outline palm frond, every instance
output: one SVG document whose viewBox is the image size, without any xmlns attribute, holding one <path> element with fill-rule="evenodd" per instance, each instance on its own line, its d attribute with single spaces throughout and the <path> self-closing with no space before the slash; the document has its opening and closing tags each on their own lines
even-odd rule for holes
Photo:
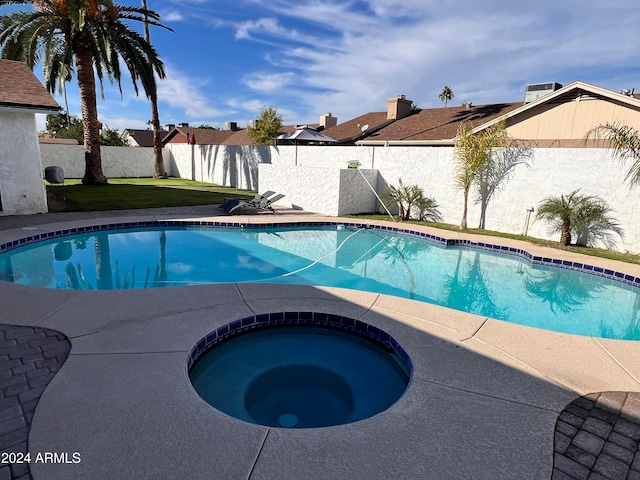
<svg viewBox="0 0 640 480">
<path fill-rule="evenodd" d="M 633 162 L 626 176 L 625 180 L 630 182 L 633 185 L 640 184 L 640 132 L 632 127 L 619 123 L 607 123 L 597 126 L 590 130 L 585 137 L 585 139 L 594 138 L 599 138 L 605 140 L 615 156 L 620 162 L 625 163 L 630 160 Z"/>
</svg>

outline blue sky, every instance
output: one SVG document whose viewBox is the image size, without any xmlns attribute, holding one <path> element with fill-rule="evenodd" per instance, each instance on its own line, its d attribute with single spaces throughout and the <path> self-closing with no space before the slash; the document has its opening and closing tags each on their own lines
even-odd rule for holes
<svg viewBox="0 0 640 480">
<path fill-rule="evenodd" d="M 243 127 L 265 105 L 274 105 L 288 123 L 317 123 L 319 116 L 329 111 L 341 122 L 370 111 L 386 111 L 386 99 L 402 93 L 422 108 L 443 106 L 438 96 L 446 84 L 451 87 L 455 95 L 451 105 L 471 100 L 474 104 L 523 101 L 526 84 L 555 81 L 564 85 L 580 80 L 616 91 L 640 87 L 640 63 L 638 59 L 640 11 L 635 0 L 539 0 L 532 2 L 503 0 L 148 0 L 148 7 L 160 13 L 164 24 L 174 29 L 175 33 L 152 27 L 151 38 L 166 66 L 167 79 L 158 83 L 161 124 L 188 122 L 192 126 L 207 124 L 220 128 L 225 121 L 234 121 Z M 99 102 L 100 120 L 112 128 L 145 128 L 151 111 L 145 97 L 136 97 L 128 77 L 123 78 L 123 97 L 116 88 L 105 88 L 106 99 Z M 80 115 L 77 89 L 70 85 L 68 92 L 71 114 Z M 119 0 L 124 4 L 141 5 L 139 1 Z M 63 106 L 63 97 L 55 96 Z"/>
</svg>

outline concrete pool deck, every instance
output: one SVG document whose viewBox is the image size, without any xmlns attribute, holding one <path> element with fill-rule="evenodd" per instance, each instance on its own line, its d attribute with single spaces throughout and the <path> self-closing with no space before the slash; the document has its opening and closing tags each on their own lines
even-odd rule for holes
<svg viewBox="0 0 640 480">
<path fill-rule="evenodd" d="M 401 298 L 344 289 L 293 285 L 233 284 L 118 291 L 56 291 L 0 282 L 0 323 L 51 329 L 65 334 L 71 342 L 70 355 L 43 392 L 33 416 L 28 439 L 32 459 L 45 452 L 68 453 L 69 463 L 30 463 L 30 473 L 37 480 L 85 478 L 222 479 L 487 479 L 640 478 L 640 453 L 627 461 L 627 469 L 599 460 L 618 457 L 603 450 L 607 444 L 576 424 L 571 438 L 595 459 L 583 461 L 565 452 L 572 446 L 558 450 L 558 442 L 568 442 L 558 433 L 559 415 L 570 427 L 581 410 L 588 411 L 585 399 L 567 414 L 566 407 L 581 396 L 601 392 L 640 392 L 640 343 L 569 335 L 521 326 Z M 399 341 L 414 363 L 413 378 L 405 395 L 385 412 L 356 423 L 329 428 L 290 430 L 250 425 L 211 408 L 194 391 L 187 376 L 186 359 L 195 343 L 213 330 L 235 320 L 264 313 L 311 311 L 352 317 L 382 329 Z M 0 217 L 0 243 L 42 231 L 59 230 L 75 226 L 134 221 L 181 219 L 220 220 L 216 207 L 196 207 L 185 210 L 110 212 L 108 219 L 99 214 L 58 214 L 54 216 Z M 575 260 L 640 276 L 640 267 L 489 236 L 487 243 L 517 245 L 533 254 Z M 341 220 L 290 211 L 280 215 L 232 216 L 223 220 L 243 223 Z M 640 396 L 625 396 L 627 421 L 640 424 Z M 621 396 L 592 397 L 594 404 L 619 412 L 610 425 L 620 418 Z M 464 233 L 436 230 L 440 237 L 465 238 Z M 633 440 L 637 434 L 630 430 L 622 437 Z M 73 463 L 73 453 L 79 453 L 80 463 Z"/>
</svg>

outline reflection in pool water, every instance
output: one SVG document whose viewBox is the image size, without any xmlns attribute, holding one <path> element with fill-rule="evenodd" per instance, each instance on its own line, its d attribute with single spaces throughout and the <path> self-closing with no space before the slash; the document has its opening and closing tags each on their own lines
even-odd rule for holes
<svg viewBox="0 0 640 480">
<path fill-rule="evenodd" d="M 320 285 L 362 290 L 410 298 L 506 321 L 563 332 L 600 337 L 640 340 L 640 289 L 609 279 L 569 270 L 531 264 L 528 260 L 513 256 L 461 247 L 444 247 L 421 238 L 386 231 L 344 228 L 337 230 L 336 226 L 266 229 L 216 228 L 152 228 L 109 231 L 71 236 L 18 248 L 0 254 L 0 279 L 17 283 L 52 288 L 77 289 L 114 289 L 149 288 L 213 283 L 258 282 Z"/>
</svg>

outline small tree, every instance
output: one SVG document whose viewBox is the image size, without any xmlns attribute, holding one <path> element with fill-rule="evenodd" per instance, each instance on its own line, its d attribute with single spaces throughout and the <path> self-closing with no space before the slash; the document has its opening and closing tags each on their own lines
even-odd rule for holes
<svg viewBox="0 0 640 480">
<path fill-rule="evenodd" d="M 455 174 L 454 179 L 456 186 L 464 192 L 464 206 L 460 229 L 464 231 L 467 227 L 468 197 L 471 186 L 479 174 L 493 158 L 495 148 L 506 148 L 508 139 L 505 122 L 501 121 L 481 132 L 474 135 L 473 128 L 470 122 L 466 122 L 459 127 L 456 139 L 454 156 L 455 160 Z"/>
<path fill-rule="evenodd" d="M 565 246 L 570 245 L 572 239 L 571 235 L 572 221 L 575 217 L 575 211 L 577 210 L 579 202 L 582 201 L 582 196 L 578 194 L 579 188 L 566 196 L 562 194 L 558 197 L 551 196 L 545 197 L 538 207 L 535 217 L 535 221 L 542 220 L 550 223 L 551 227 L 553 233 L 561 232 L 560 243 Z"/>
<path fill-rule="evenodd" d="M 248 127 L 248 135 L 256 145 L 267 146 L 265 145 L 272 146 L 276 143 L 275 138 L 282 133 L 283 120 L 281 115 L 279 115 L 275 107 L 271 106 L 265 106 L 260 110 L 256 128 Z"/>
<path fill-rule="evenodd" d="M 611 215 L 612 211 L 611 207 L 602 199 L 598 197 L 585 197 L 584 201 L 580 203 L 575 215 L 573 222 L 573 229 L 576 245 L 589 247 L 601 244 L 610 249 L 616 247 L 616 236 L 624 239 L 624 231 L 618 221 Z"/>
<path fill-rule="evenodd" d="M 449 86 L 444 86 L 443 90 L 442 91 L 439 96 L 440 100 L 445 102 L 445 109 L 447 106 L 448 101 L 453 99 L 454 98 L 454 94 L 452 90 Z"/>
<path fill-rule="evenodd" d="M 121 133 L 116 129 L 111 129 L 107 127 L 101 132 L 100 137 L 100 144 L 106 146 L 126 146 L 128 145 L 126 141 L 123 137 Z"/>
<path fill-rule="evenodd" d="M 441 222 L 443 220 L 438 209 L 440 207 L 435 200 L 424 196 L 423 190 L 416 185 L 405 186 L 400 178 L 397 187 L 389 185 L 386 192 L 383 196 L 386 205 L 397 204 L 401 220 L 406 221 L 410 219 L 414 206 L 418 211 L 418 218 L 424 221 Z"/>
<path fill-rule="evenodd" d="M 565 246 L 570 245 L 573 238 L 577 238 L 576 245 L 592 246 L 601 241 L 607 247 L 615 246 L 614 235 L 624 238 L 624 232 L 619 223 L 610 214 L 611 210 L 609 206 L 604 200 L 597 196 L 581 195 L 578 189 L 567 195 L 545 197 L 539 206 L 534 220 L 542 220 L 549 223 L 553 233 L 561 233 L 560 243 Z"/>
<path fill-rule="evenodd" d="M 84 139 L 84 131 L 82 122 L 77 116 L 69 116 L 68 113 L 63 111 L 63 112 L 56 114 L 50 114 L 46 116 L 46 131 L 52 138 L 73 139 L 77 140 L 79 144 L 82 144 Z"/>
</svg>

